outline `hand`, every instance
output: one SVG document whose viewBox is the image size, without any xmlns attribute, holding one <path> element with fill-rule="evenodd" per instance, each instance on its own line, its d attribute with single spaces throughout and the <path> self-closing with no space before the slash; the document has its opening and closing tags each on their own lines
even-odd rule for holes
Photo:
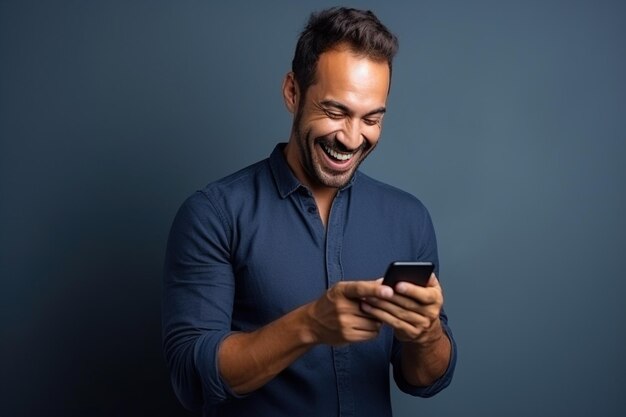
<svg viewBox="0 0 626 417">
<path fill-rule="evenodd" d="M 391 296 L 393 292 L 391 288 L 382 286 L 376 281 L 359 281 L 357 282 L 341 282 L 326 291 L 324 295 L 318 299 L 295 309 L 264 326 L 250 332 L 234 332 L 224 339 L 219 349 L 219 357 L 218 362 L 221 376 L 236 394 L 245 394 L 254 391 L 267 383 L 315 345 L 321 343 L 335 346 L 372 339 L 377 336 L 383 323 L 359 309 L 362 298 Z"/>
<path fill-rule="evenodd" d="M 311 334 L 315 343 L 322 343 L 337 346 L 372 339 L 376 337 L 382 325 L 381 321 L 363 311 L 360 306 L 363 299 L 371 297 L 388 297 L 393 295 L 393 291 L 389 287 L 383 288 L 379 281 L 347 281 L 338 283 L 328 290 L 322 297 L 308 305 L 308 315 L 310 319 Z"/>
<path fill-rule="evenodd" d="M 444 335 L 439 318 L 443 303 L 443 296 L 441 287 L 434 273 L 432 273 L 425 288 L 406 282 L 397 283 L 392 295 L 382 292 L 383 297 L 367 297 L 362 303 L 362 310 L 380 321 L 389 325 L 394 329 L 395 336 L 398 340 L 424 346 L 430 345 L 436 342 Z M 375 282 L 381 283 L 381 279 Z"/>
</svg>

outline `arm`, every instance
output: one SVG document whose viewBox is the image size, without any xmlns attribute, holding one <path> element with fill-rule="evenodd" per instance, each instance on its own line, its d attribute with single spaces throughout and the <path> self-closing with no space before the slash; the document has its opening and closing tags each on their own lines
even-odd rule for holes
<svg viewBox="0 0 626 417">
<path fill-rule="evenodd" d="M 314 344 L 313 338 L 307 324 L 307 308 L 303 306 L 291 312 L 271 323 L 255 331 L 248 333 L 233 333 L 225 339 L 219 349 L 218 358 L 218 366 L 222 377 L 234 392 L 239 395 L 247 394 L 264 385 L 303 354 L 307 352 Z"/>
<path fill-rule="evenodd" d="M 221 380 L 216 366 L 217 350 L 222 340 L 229 334 L 234 291 L 234 279 L 231 266 L 228 261 L 229 255 L 227 232 L 213 206 L 203 193 L 194 193 L 179 209 L 170 231 L 165 258 L 162 315 L 163 346 L 173 389 L 181 403 L 190 410 L 198 410 L 206 403 L 219 403 L 233 395 Z"/>
<path fill-rule="evenodd" d="M 194 410 L 200 409 L 205 403 L 215 404 L 259 388 L 313 346 L 322 343 L 336 345 L 375 338 L 381 324 L 360 310 L 360 297 L 376 296 L 377 284 L 372 282 L 341 282 L 323 294 L 320 298 L 293 311 L 260 329 L 247 333 L 231 332 L 231 319 L 235 289 L 235 282 L 230 257 L 228 226 L 222 223 L 220 214 L 203 193 L 197 193 L 184 203 L 177 215 L 171 230 L 166 253 L 162 318 L 164 348 L 174 390 L 184 407 Z"/>
<path fill-rule="evenodd" d="M 426 387 L 434 383 L 443 376 L 445 372 L 449 367 L 452 349 L 450 340 L 443 330 L 440 322 L 433 331 L 433 339 L 427 343 L 411 342 L 403 342 L 401 354 L 401 369 L 404 377 L 409 384 L 418 387 Z"/>
<path fill-rule="evenodd" d="M 235 333 L 225 339 L 219 351 L 219 366 L 221 375 L 235 393 L 245 394 L 259 388 L 269 381 L 314 345 L 319 344 L 339 345 L 372 339 L 378 335 L 381 323 L 360 311 L 360 298 L 368 296 L 377 296 L 379 285 L 373 282 L 355 281 L 353 282 L 341 282 L 330 289 L 320 298 L 293 311 L 271 323 L 255 331 L 248 333 Z"/>
</svg>

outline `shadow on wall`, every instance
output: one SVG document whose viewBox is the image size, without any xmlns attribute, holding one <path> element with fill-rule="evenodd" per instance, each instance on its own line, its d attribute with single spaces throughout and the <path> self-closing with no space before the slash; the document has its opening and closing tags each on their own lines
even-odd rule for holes
<svg viewBox="0 0 626 417">
<path fill-rule="evenodd" d="M 15 375 L 9 387 L 3 394 L 2 415 L 23 416 L 43 415 L 90 416 L 188 415 L 174 398 L 161 349 L 160 310 L 163 255 L 169 226 L 176 207 L 163 207 L 164 199 L 178 205 L 176 198 L 162 198 L 157 187 L 150 187 L 135 176 L 133 181 L 132 166 L 102 166 L 83 173 L 86 177 L 79 178 L 69 175 L 73 161 L 67 161 L 64 167 L 57 170 L 58 179 L 42 190 L 23 192 L 21 201 L 22 209 L 15 214 L 9 235 L 20 236 L 19 241 L 9 249 L 11 257 L 7 276 L 16 278 L 10 283 L 18 296 L 9 301 L 8 308 L 14 312 L 5 340 L 13 341 L 3 347 L 3 358 L 9 358 L 8 375 Z"/>
</svg>

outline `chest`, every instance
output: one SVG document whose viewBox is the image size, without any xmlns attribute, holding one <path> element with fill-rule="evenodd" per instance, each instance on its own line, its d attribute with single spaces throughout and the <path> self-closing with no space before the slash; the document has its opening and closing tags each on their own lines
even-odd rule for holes
<svg viewBox="0 0 626 417">
<path fill-rule="evenodd" d="M 330 287 L 341 280 L 375 279 L 381 276 L 390 261 L 398 259 L 409 259 L 410 245 L 408 241 L 409 235 L 392 230 L 376 221 L 376 213 L 355 213 L 346 200 L 335 200 L 325 228 L 317 211 L 312 209 L 313 203 L 296 200 L 288 201 L 267 210 L 259 210 L 244 224 L 238 225 L 233 246 L 233 266 L 235 278 L 235 293 L 233 319 L 235 330 L 249 330 L 259 327 L 320 296 Z"/>
</svg>

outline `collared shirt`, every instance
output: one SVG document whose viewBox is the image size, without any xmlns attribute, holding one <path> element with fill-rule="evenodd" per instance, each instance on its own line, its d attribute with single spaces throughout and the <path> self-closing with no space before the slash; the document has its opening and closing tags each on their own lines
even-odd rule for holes
<svg viewBox="0 0 626 417">
<path fill-rule="evenodd" d="M 342 280 L 371 280 L 382 276 L 391 261 L 402 260 L 432 261 L 438 272 L 438 259 L 434 229 L 428 212 L 419 200 L 409 194 L 374 180 L 358 171 L 347 185 L 339 190 L 332 204 L 327 226 L 322 223 L 312 193 L 293 176 L 283 154 L 284 144 L 278 144 L 269 158 L 209 185 L 188 198 L 178 212 L 171 230 L 166 253 L 163 310 L 164 347 L 174 389 L 181 402 L 189 409 L 202 409 L 205 416 L 334 416 L 391 417 L 389 365 L 393 366 L 394 380 L 401 390 L 412 395 L 427 397 L 435 394 L 450 383 L 456 360 L 456 349 L 444 312 L 440 320 L 452 342 L 452 356 L 446 373 L 430 387 L 411 387 L 400 373 L 400 345 L 389 326 L 384 326 L 376 339 L 340 347 L 317 345 L 261 388 L 245 396 L 236 395 L 220 377 L 217 362 L 218 345 L 232 332 L 255 330 L 293 310 L 320 297 L 327 289 Z"/>
</svg>

